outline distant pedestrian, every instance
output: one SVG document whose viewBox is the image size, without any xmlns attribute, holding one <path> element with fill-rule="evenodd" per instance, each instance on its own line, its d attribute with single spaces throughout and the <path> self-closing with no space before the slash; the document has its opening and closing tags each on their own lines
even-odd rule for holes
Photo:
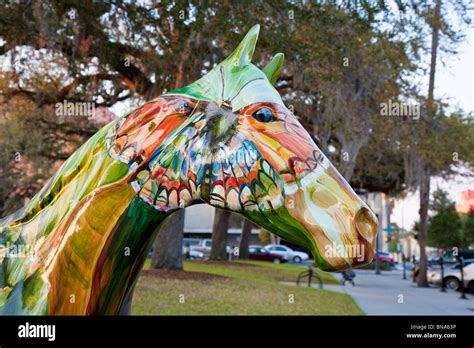
<svg viewBox="0 0 474 348">
<path fill-rule="evenodd" d="M 342 279 L 341 281 L 342 285 L 345 285 L 345 282 L 348 281 L 354 286 L 355 286 L 355 283 L 353 279 L 354 279 L 356 275 L 354 271 L 352 270 L 342 271 Z"/>
<path fill-rule="evenodd" d="M 188 243 L 186 243 L 184 249 L 185 260 L 186 259 L 190 259 L 190 244 Z"/>
</svg>

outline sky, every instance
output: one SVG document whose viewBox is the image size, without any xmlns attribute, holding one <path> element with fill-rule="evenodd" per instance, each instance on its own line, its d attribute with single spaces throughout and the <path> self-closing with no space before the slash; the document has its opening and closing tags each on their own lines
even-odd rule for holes
<svg viewBox="0 0 474 348">
<path fill-rule="evenodd" d="M 438 73 L 435 79 L 435 97 L 449 97 L 453 103 L 459 105 L 466 111 L 474 111 L 474 27 L 466 31 L 467 35 L 466 40 L 460 45 L 459 50 L 461 52 L 450 61 L 444 66 L 438 62 Z"/>
<path fill-rule="evenodd" d="M 451 103 L 459 106 L 467 112 L 474 112 L 474 27 L 466 31 L 467 35 L 466 39 L 459 47 L 459 54 L 450 61 L 443 65 L 438 62 L 438 67 L 437 74 L 435 78 L 435 97 L 438 98 L 442 97 L 449 98 Z M 418 215 L 419 203 L 418 192 L 408 195 L 405 199 L 396 201 L 395 207 L 392 212 L 391 221 L 396 222 L 399 226 L 409 229 L 413 227 L 414 222 L 418 220 Z M 449 192 L 450 199 L 459 203 L 461 192 L 468 189 L 474 190 L 474 178 L 457 177 L 450 180 L 445 180 L 438 178 L 431 179 L 431 193 L 438 187 Z"/>
</svg>

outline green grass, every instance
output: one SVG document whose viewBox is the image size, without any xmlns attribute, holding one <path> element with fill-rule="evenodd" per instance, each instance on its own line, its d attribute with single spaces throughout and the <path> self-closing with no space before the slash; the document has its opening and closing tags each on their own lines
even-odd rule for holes
<svg viewBox="0 0 474 348">
<path fill-rule="evenodd" d="M 263 280 L 271 282 L 290 281 L 296 281 L 298 274 L 306 269 L 295 265 L 279 264 L 275 264 L 268 262 L 245 260 L 247 261 L 237 260 L 239 261 L 222 262 L 222 264 L 210 263 L 199 261 L 184 261 L 184 270 L 190 272 L 202 272 L 229 277 L 259 280 Z M 339 284 L 332 274 L 315 268 L 315 273 L 319 274 L 324 284 Z M 143 269 L 150 269 L 150 259 L 147 259 Z M 255 266 L 259 267 L 246 267 L 246 265 Z"/>
<path fill-rule="evenodd" d="M 286 264 L 275 264 L 267 262 L 253 261 L 247 260 L 249 261 L 238 261 L 236 262 L 247 264 L 252 264 L 270 268 L 276 270 L 278 270 L 278 274 L 275 274 L 276 278 L 281 271 L 284 277 L 288 277 L 290 279 L 281 279 L 284 280 L 295 281 L 299 273 L 307 269 L 298 266 Z M 314 272 L 318 274 L 321 278 L 324 284 L 340 284 L 334 277 L 331 273 L 322 271 L 318 269 L 314 269 Z"/>
<path fill-rule="evenodd" d="M 304 269 L 290 265 L 280 265 L 255 261 L 239 261 L 212 263 L 197 261 L 184 262 L 184 269 L 188 272 L 200 272 L 224 277 L 207 278 L 199 280 L 164 278 L 149 275 L 141 277 L 136 288 L 132 309 L 133 315 L 359 315 L 364 314 L 349 295 L 326 290 L 280 284 L 281 281 L 295 281 L 297 274 Z M 330 273 L 321 272 L 324 283 L 337 283 Z M 144 268 L 150 267 L 148 262 Z"/>
</svg>

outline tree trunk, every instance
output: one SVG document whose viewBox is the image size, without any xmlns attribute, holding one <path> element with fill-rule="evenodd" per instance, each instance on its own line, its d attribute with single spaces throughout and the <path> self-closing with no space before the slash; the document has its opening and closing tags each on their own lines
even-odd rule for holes
<svg viewBox="0 0 474 348">
<path fill-rule="evenodd" d="M 436 69 L 437 53 L 439 37 L 439 25 L 441 9 L 441 0 L 437 0 L 435 5 L 434 16 L 432 27 L 432 33 L 431 54 L 430 71 L 428 91 L 428 104 L 429 102 L 428 108 L 431 109 L 429 112 L 432 111 L 434 98 L 435 75 Z"/>
<path fill-rule="evenodd" d="M 420 218 L 419 235 L 418 240 L 420 248 L 420 258 L 419 271 L 417 281 L 418 287 L 428 287 L 427 274 L 427 268 L 426 247 L 427 235 L 428 225 L 427 227 L 428 219 L 428 214 L 430 191 L 430 173 L 426 165 L 424 164 L 421 168 L 420 173 L 421 177 L 420 178 L 419 195 L 420 193 L 420 208 L 419 212 Z"/>
<path fill-rule="evenodd" d="M 216 208 L 214 218 L 212 234 L 212 246 L 210 256 L 210 260 L 227 260 L 226 245 L 227 247 L 227 236 L 229 224 L 230 212 L 226 210 Z"/>
<path fill-rule="evenodd" d="M 156 269 L 177 270 L 183 270 L 182 260 L 183 262 L 182 248 L 185 211 L 183 208 L 174 213 L 161 224 L 159 233 L 153 244 L 153 250 L 151 262 L 151 267 Z"/>
<path fill-rule="evenodd" d="M 348 141 L 347 144 L 342 147 L 341 154 L 341 160 L 338 169 L 343 177 L 344 177 L 348 183 L 352 178 L 356 164 L 356 160 L 358 156 L 360 149 L 368 141 L 360 138 L 353 141 Z"/>
<path fill-rule="evenodd" d="M 420 208 L 419 212 L 420 218 L 419 244 L 420 248 L 420 262 L 417 283 L 419 287 L 428 287 L 427 274 L 426 276 L 427 267 L 426 250 L 428 214 L 430 193 L 430 172 L 428 163 L 426 163 L 424 159 L 421 159 L 419 188 L 420 192 Z M 441 0 L 436 0 L 434 12 L 434 17 L 432 23 L 432 35 L 431 54 L 430 71 L 428 91 L 427 110 L 428 116 L 432 121 L 435 113 L 434 106 L 434 91 L 437 54 L 439 31 L 439 24 L 441 9 Z"/>
<path fill-rule="evenodd" d="M 252 228 L 254 226 L 252 222 L 248 219 L 244 219 L 239 247 L 239 259 L 248 259 L 248 249 L 249 247 Z"/>
</svg>

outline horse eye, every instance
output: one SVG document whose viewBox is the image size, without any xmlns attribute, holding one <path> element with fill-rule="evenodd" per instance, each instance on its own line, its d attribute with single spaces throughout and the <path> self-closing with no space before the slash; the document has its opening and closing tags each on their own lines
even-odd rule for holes
<svg viewBox="0 0 474 348">
<path fill-rule="evenodd" d="M 275 120 L 275 118 L 271 109 L 267 108 L 263 108 L 256 111 L 252 114 L 253 118 L 260 122 L 270 122 Z"/>
<path fill-rule="evenodd" d="M 177 111 L 181 113 L 186 113 L 186 114 L 191 112 L 192 110 L 192 106 L 187 102 L 183 102 L 177 107 Z"/>
</svg>

